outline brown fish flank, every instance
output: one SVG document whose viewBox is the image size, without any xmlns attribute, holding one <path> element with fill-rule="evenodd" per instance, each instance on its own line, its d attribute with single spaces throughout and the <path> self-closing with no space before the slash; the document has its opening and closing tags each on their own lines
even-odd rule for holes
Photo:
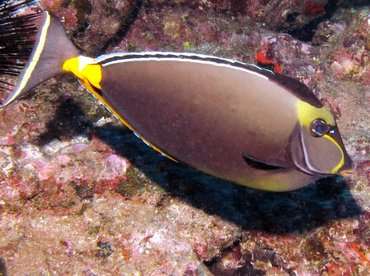
<svg viewBox="0 0 370 276">
<path fill-rule="evenodd" d="M 246 153 L 256 158 L 281 167 L 291 166 L 286 160 L 286 147 L 289 142 L 289 135 L 296 124 L 295 109 L 295 100 L 288 91 L 263 77 L 256 74 L 250 74 L 238 69 L 188 61 L 164 60 L 160 61 L 143 60 L 119 62 L 106 67 L 103 62 L 102 94 L 138 133 L 176 159 L 206 171 L 216 172 L 222 178 L 235 179 L 248 174 L 249 169 L 242 155 Z"/>
</svg>

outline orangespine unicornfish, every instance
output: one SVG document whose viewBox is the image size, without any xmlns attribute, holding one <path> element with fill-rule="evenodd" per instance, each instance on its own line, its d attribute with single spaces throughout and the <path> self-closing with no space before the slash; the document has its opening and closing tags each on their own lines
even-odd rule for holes
<svg viewBox="0 0 370 276">
<path fill-rule="evenodd" d="M 51 77 L 63 72 L 71 73 L 124 124 L 145 142 L 170 159 L 185 163 L 213 176 L 253 188 L 272 191 L 287 191 L 300 188 L 320 178 L 349 171 L 352 163 L 344 147 L 340 134 L 333 116 L 305 85 L 294 79 L 248 64 L 222 58 L 188 53 L 145 52 L 141 53 L 116 53 L 93 58 L 82 56 L 68 38 L 57 17 L 45 11 L 43 22 L 39 29 L 38 38 L 29 61 L 23 71 L 13 92 L 3 104 L 3 108 L 26 93 L 32 88 Z"/>
</svg>

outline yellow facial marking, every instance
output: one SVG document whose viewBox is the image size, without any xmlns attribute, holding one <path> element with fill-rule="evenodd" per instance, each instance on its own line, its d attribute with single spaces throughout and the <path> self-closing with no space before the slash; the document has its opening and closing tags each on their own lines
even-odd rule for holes
<svg viewBox="0 0 370 276">
<path fill-rule="evenodd" d="M 318 108 L 310 104 L 300 100 L 298 100 L 296 105 L 297 115 L 300 124 L 308 128 L 310 127 L 312 121 L 319 118 L 323 119 L 328 125 L 335 126 L 335 122 L 333 116 L 329 111 L 328 109 L 324 107 Z"/>
<path fill-rule="evenodd" d="M 297 113 L 298 120 L 301 125 L 306 127 L 308 132 L 311 125 L 312 121 L 319 118 L 324 120 L 328 125 L 335 126 L 335 121 L 333 116 L 326 107 L 317 108 L 303 101 L 298 100 L 296 105 Z M 336 174 L 340 169 L 344 165 L 345 161 L 343 149 L 341 147 L 337 142 L 337 141 L 327 134 L 326 134 L 321 137 L 327 139 L 331 142 L 337 147 L 341 154 L 341 159 L 339 163 L 332 169 L 331 169 L 330 173 Z"/>
<path fill-rule="evenodd" d="M 327 139 L 333 143 L 337 147 L 341 154 L 341 159 L 339 163 L 329 172 L 333 174 L 334 174 L 338 173 L 339 169 L 343 166 L 345 162 L 344 153 L 341 147 L 332 137 L 327 134 L 326 134 L 322 136 L 322 137 Z"/>
</svg>

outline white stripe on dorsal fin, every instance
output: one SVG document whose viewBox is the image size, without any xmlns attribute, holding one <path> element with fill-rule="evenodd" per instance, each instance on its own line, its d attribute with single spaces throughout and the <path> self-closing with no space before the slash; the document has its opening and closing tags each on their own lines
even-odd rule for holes
<svg viewBox="0 0 370 276">
<path fill-rule="evenodd" d="M 107 54 L 97 57 L 96 61 L 104 67 L 114 64 L 128 62 L 153 61 L 172 61 L 185 62 L 196 63 L 209 64 L 214 66 L 227 67 L 232 68 L 236 70 L 240 70 L 267 80 L 270 76 L 275 74 L 272 71 L 265 69 L 253 64 L 245 63 L 229 59 L 223 58 L 207 55 L 191 53 L 162 52 L 161 52 L 130 52 L 126 53 L 119 53 Z"/>
</svg>

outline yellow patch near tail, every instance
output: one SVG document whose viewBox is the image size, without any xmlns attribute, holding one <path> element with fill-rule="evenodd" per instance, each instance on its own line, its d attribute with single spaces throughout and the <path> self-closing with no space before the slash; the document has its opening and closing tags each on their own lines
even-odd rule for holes
<svg viewBox="0 0 370 276">
<path fill-rule="evenodd" d="M 84 84 L 88 82 L 93 86 L 99 89 L 102 89 L 100 84 L 102 77 L 102 70 L 101 65 L 96 63 L 95 59 L 83 56 L 76 56 L 65 61 L 62 68 L 64 72 L 69 72 L 73 74 L 83 82 Z"/>
<path fill-rule="evenodd" d="M 103 105 L 118 119 L 126 126 L 131 130 L 137 134 L 141 140 L 142 140 L 152 148 L 161 154 L 170 159 L 176 162 L 178 162 L 175 158 L 171 157 L 156 146 L 151 143 L 145 138 L 136 132 L 132 126 L 107 102 L 98 90 L 101 90 L 102 70 L 101 65 L 96 62 L 95 59 L 83 56 L 76 56 L 65 61 L 62 67 L 63 71 L 74 74 L 82 83 Z"/>
</svg>

